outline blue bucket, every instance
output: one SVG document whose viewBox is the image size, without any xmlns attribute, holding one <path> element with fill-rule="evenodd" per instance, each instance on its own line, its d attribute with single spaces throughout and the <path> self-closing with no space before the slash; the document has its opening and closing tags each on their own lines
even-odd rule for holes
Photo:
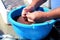
<svg viewBox="0 0 60 40">
<path fill-rule="evenodd" d="M 47 36 L 51 30 L 53 26 L 53 25 L 55 22 L 55 20 L 50 20 L 50 22 L 46 21 L 47 22 L 33 24 L 27 25 L 29 24 L 23 24 L 15 21 L 13 18 L 17 16 L 21 15 L 22 9 L 26 6 L 21 6 L 19 7 L 15 9 L 14 9 L 8 13 L 8 18 L 9 24 L 10 22 L 14 30 L 19 36 L 20 37 L 21 36 L 25 38 L 32 39 L 41 39 Z M 50 11 L 49 10 L 48 8 L 37 8 L 40 10 L 46 12 Z"/>
</svg>

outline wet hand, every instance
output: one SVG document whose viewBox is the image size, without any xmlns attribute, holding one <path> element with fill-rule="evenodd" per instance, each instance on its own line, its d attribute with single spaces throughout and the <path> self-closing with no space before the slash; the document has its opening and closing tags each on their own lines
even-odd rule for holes
<svg viewBox="0 0 60 40">
<path fill-rule="evenodd" d="M 36 12 L 29 13 L 26 15 L 28 19 L 29 22 L 38 22 L 36 23 L 40 22 L 43 22 L 48 20 L 49 18 L 47 20 L 47 12 L 38 11 L 34 11 Z"/>
<path fill-rule="evenodd" d="M 28 12 L 32 12 L 34 9 L 34 7 L 32 6 L 28 6 L 24 8 L 21 15 L 23 16 L 21 17 L 26 17 L 26 14 L 28 14 Z"/>
</svg>

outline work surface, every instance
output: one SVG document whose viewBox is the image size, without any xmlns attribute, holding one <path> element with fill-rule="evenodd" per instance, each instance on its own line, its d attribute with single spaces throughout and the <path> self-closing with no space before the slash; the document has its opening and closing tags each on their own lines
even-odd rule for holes
<svg viewBox="0 0 60 40">
<path fill-rule="evenodd" d="M 9 25 L 5 24 L 1 16 L 1 13 L 0 16 L 0 35 L 7 34 L 14 36 L 16 38 L 18 38 L 17 34 L 15 33 L 11 25 Z"/>
</svg>

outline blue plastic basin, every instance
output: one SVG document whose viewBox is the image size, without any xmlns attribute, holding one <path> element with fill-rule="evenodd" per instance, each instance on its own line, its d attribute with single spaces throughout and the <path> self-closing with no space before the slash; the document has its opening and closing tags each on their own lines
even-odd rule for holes
<svg viewBox="0 0 60 40">
<path fill-rule="evenodd" d="M 9 24 L 10 22 L 14 30 L 19 36 L 20 37 L 21 36 L 25 38 L 32 39 L 41 39 L 47 36 L 51 30 L 53 25 L 55 22 L 55 20 L 50 20 L 48 23 L 47 21 L 42 23 L 38 23 L 29 25 L 28 24 L 24 24 L 17 22 L 14 20 L 12 19 L 15 17 L 21 15 L 22 9 L 26 6 L 21 6 L 13 10 L 8 13 L 8 18 Z M 40 10 L 46 12 L 50 11 L 49 10 L 48 8 L 37 8 Z"/>
</svg>

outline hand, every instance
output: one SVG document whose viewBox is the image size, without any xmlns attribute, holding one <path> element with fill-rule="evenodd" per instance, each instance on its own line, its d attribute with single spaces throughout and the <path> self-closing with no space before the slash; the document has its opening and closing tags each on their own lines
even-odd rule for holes
<svg viewBox="0 0 60 40">
<path fill-rule="evenodd" d="M 28 19 L 29 22 L 38 22 L 36 23 L 40 22 L 43 22 L 49 20 L 49 18 L 47 16 L 48 12 L 47 12 L 35 11 L 36 12 L 29 13 L 26 15 Z"/>
<path fill-rule="evenodd" d="M 22 17 L 26 17 L 26 15 L 28 12 L 32 12 L 34 9 L 34 7 L 30 5 L 28 6 L 27 7 L 23 9 L 22 13 Z"/>
</svg>

